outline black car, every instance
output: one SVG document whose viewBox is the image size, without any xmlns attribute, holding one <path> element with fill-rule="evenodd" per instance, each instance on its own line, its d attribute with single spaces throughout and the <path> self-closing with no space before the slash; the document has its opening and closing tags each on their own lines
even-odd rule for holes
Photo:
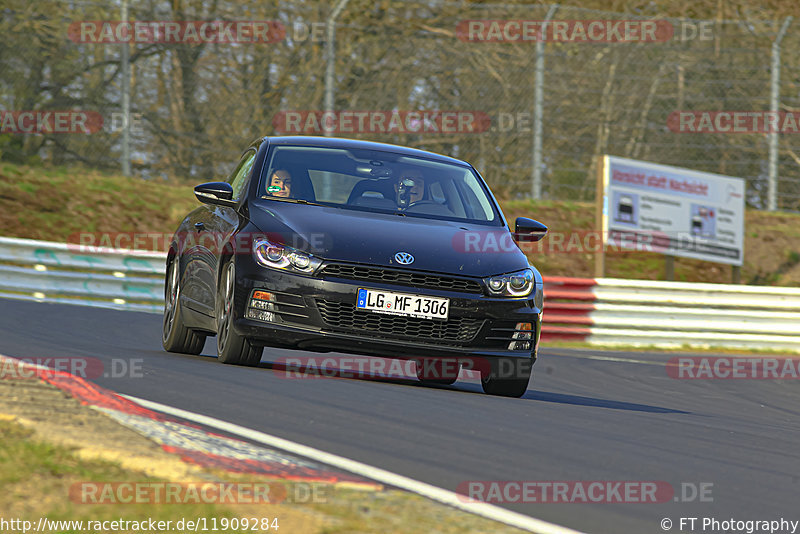
<svg viewBox="0 0 800 534">
<path fill-rule="evenodd" d="M 167 261 L 162 344 L 167 351 L 199 354 L 208 335 L 217 336 L 218 359 L 225 364 L 258 365 L 264 347 L 281 347 L 323 352 L 331 351 L 416 360 L 420 380 L 448 384 L 456 381 L 459 366 L 479 369 L 485 393 L 519 397 L 526 391 L 538 347 L 543 300 L 542 280 L 513 239 L 535 241 L 546 235 L 547 227 L 531 219 L 517 218 L 514 236 L 485 182 L 469 163 L 441 155 L 392 145 L 335 138 L 295 137 L 266 137 L 251 143 L 227 181 L 198 185 L 194 193 L 203 204 L 185 218 L 172 239 Z M 422 363 L 457 362 L 439 375 L 430 370 L 449 367 Z"/>
</svg>

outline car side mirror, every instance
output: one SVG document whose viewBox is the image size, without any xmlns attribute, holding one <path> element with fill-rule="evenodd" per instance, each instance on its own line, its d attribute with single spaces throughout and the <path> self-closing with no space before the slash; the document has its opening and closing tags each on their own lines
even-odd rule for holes
<svg viewBox="0 0 800 534">
<path fill-rule="evenodd" d="M 545 225 L 535 220 L 523 217 L 517 217 L 515 225 L 515 232 L 514 236 L 517 241 L 533 242 L 537 242 L 544 238 L 547 233 L 548 229 Z"/>
<path fill-rule="evenodd" d="M 233 190 L 230 184 L 223 182 L 210 182 L 195 186 L 194 191 L 196 197 L 200 202 L 208 204 L 214 204 L 232 207 L 236 207 L 236 202 L 233 198 Z"/>
</svg>

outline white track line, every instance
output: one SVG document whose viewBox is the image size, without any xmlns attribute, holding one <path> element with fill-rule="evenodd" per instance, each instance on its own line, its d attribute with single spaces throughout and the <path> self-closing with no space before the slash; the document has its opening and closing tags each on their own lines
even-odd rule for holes
<svg viewBox="0 0 800 534">
<path fill-rule="evenodd" d="M 554 350 L 548 350 L 544 353 L 540 353 L 540 359 L 542 354 L 560 357 L 571 357 L 575 358 L 623 363 L 631 363 L 660 366 L 665 367 L 668 362 L 652 360 L 642 360 L 627 358 L 602 356 L 591 354 L 568 353 L 558 352 Z M 666 355 L 670 353 L 662 353 Z"/>
<path fill-rule="evenodd" d="M 120 395 L 145 407 L 236 435 L 246 439 L 324 463 L 384 484 L 406 490 L 461 510 L 528 531 L 541 534 L 582 534 L 575 530 L 505 509 L 488 503 L 478 502 L 464 502 L 456 493 L 382 469 L 275 436 L 211 417 L 128 395 Z"/>
</svg>

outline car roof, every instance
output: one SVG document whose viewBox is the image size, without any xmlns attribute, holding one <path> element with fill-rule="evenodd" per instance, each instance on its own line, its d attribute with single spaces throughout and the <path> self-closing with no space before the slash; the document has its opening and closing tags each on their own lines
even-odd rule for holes
<svg viewBox="0 0 800 534">
<path fill-rule="evenodd" d="M 397 153 L 412 157 L 417 157 L 464 166 L 472 166 L 464 161 L 439 154 L 422 150 L 390 144 L 368 141 L 334 137 L 300 136 L 273 136 L 271 137 L 263 137 L 260 142 L 268 141 L 270 145 L 303 146 L 311 146 L 315 147 L 364 149 Z"/>
</svg>

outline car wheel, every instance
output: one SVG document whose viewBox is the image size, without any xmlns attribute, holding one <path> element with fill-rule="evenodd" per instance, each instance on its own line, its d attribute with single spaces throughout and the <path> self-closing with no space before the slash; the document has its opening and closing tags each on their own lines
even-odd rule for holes
<svg viewBox="0 0 800 534">
<path fill-rule="evenodd" d="M 417 377 L 421 382 L 426 384 L 447 385 L 452 385 L 458 378 L 460 367 L 460 363 L 456 361 L 437 359 L 430 359 L 426 360 L 415 360 Z"/>
<path fill-rule="evenodd" d="M 217 296 L 217 350 L 219 362 L 229 364 L 255 366 L 260 362 L 263 351 L 263 347 L 255 347 L 245 338 L 235 332 L 233 326 L 233 313 L 235 289 L 235 266 L 232 260 L 224 268 L 224 272 Z"/>
<path fill-rule="evenodd" d="M 532 372 L 533 359 L 507 358 L 492 358 L 487 369 L 481 371 L 481 378 L 482 388 L 485 394 L 509 397 L 522 397 L 527 390 Z"/>
<path fill-rule="evenodd" d="M 176 257 L 168 266 L 165 281 L 165 304 L 162 331 L 162 344 L 165 350 L 171 352 L 192 354 L 199 355 L 204 346 L 206 337 L 186 327 L 182 318 L 182 311 L 180 303 L 180 270 L 178 265 L 179 261 Z"/>
</svg>

